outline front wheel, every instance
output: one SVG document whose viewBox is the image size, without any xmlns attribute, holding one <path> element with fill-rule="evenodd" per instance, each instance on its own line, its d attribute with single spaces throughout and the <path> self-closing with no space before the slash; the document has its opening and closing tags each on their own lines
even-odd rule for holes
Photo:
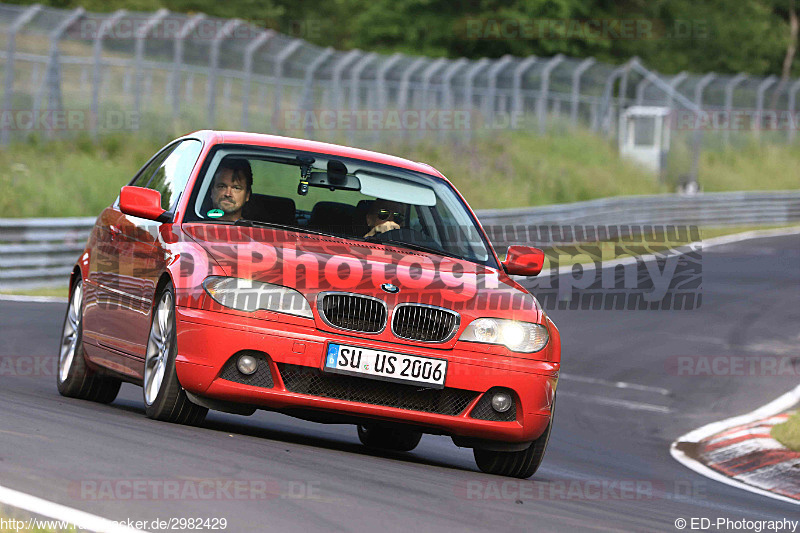
<svg viewBox="0 0 800 533">
<path fill-rule="evenodd" d="M 388 428 L 376 426 L 370 426 L 358 425 L 358 436 L 360 440 L 365 446 L 387 450 L 404 452 L 413 450 L 419 444 L 422 434 L 418 432 L 396 428 Z"/>
<path fill-rule="evenodd" d="M 83 330 L 83 285 L 82 280 L 78 279 L 73 287 L 63 325 L 57 372 L 57 387 L 60 394 L 64 396 L 88 400 L 106 404 L 113 402 L 119 391 L 121 383 L 118 379 L 95 374 L 87 367 L 84 357 L 84 348 L 82 336 Z"/>
<path fill-rule="evenodd" d="M 551 431 L 552 423 L 552 418 L 542 435 L 531 443 L 529 447 L 523 450 L 514 452 L 505 452 L 477 449 L 473 450 L 475 460 L 479 469 L 485 473 L 518 478 L 525 479 L 533 475 L 538 469 L 543 459 Z"/>
<path fill-rule="evenodd" d="M 203 421 L 209 409 L 194 404 L 188 398 L 178 380 L 175 365 L 177 346 L 174 295 L 171 283 L 161 291 L 153 314 L 148 342 L 144 368 L 143 393 L 146 413 L 149 418 L 181 424 L 196 425 Z"/>
</svg>

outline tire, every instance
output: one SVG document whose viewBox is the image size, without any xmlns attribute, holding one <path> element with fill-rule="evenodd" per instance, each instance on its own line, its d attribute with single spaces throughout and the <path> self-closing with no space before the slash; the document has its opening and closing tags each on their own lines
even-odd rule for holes
<svg viewBox="0 0 800 533">
<path fill-rule="evenodd" d="M 532 442 L 530 446 L 524 450 L 515 452 L 503 452 L 477 449 L 473 449 L 474 457 L 478 467 L 484 473 L 525 479 L 532 476 L 538 469 L 544 457 L 552 426 L 553 416 L 541 436 Z"/>
<path fill-rule="evenodd" d="M 121 381 L 110 377 L 97 375 L 88 368 L 84 358 L 85 352 L 82 340 L 83 320 L 83 287 L 82 280 L 78 279 L 72 288 L 71 294 L 63 324 L 56 376 L 58 392 L 63 396 L 87 400 L 107 404 L 113 402 L 117 396 L 121 385 Z"/>
<path fill-rule="evenodd" d="M 143 395 L 146 414 L 149 418 L 178 424 L 195 425 L 202 423 L 209 409 L 193 404 L 188 398 L 177 377 L 175 362 L 177 351 L 177 341 L 175 315 L 174 292 L 170 282 L 158 295 L 152 318 L 144 366 Z"/>
<path fill-rule="evenodd" d="M 358 425 L 357 427 L 359 440 L 366 446 L 385 450 L 406 452 L 414 449 L 419 443 L 422 436 L 421 432 L 407 430 L 396 428 L 390 428 L 375 426 L 368 426 Z"/>
</svg>

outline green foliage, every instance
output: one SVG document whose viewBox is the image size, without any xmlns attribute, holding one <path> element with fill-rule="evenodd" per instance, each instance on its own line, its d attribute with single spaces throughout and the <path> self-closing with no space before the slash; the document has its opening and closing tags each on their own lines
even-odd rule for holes
<svg viewBox="0 0 800 533">
<path fill-rule="evenodd" d="M 796 451 L 800 451 L 800 412 L 795 412 L 786 422 L 773 426 L 771 432 L 771 436 L 789 449 Z"/>
<path fill-rule="evenodd" d="M 300 2 L 285 0 L 231 0 L 224 2 L 209 0 L 43 0 L 43 4 L 65 8 L 81 5 L 90 11 L 112 11 L 123 7 L 133 11 L 152 11 L 162 7 L 178 12 L 202 12 L 219 17 L 235 17 L 325 46 L 341 49 L 359 48 L 364 50 L 450 57 L 499 57 L 504 54 L 550 56 L 560 53 L 576 57 L 592 56 L 601 61 L 618 63 L 637 55 L 650 67 L 667 74 L 685 70 L 696 72 L 779 74 L 791 39 L 789 26 L 790 12 L 798 10 L 794 0 L 598 0 L 311 0 Z M 800 62 L 795 58 L 792 69 L 794 76 L 800 74 Z M 15 0 L 20 3 L 32 3 L 36 0 Z"/>
<path fill-rule="evenodd" d="M 573 202 L 611 196 L 661 193 L 674 190 L 674 183 L 660 184 L 652 174 L 620 158 L 613 143 L 588 131 L 554 127 L 548 136 L 539 136 L 526 130 L 478 133 L 471 142 L 458 144 L 429 139 L 401 143 L 385 141 L 363 147 L 429 163 L 444 173 L 464 195 L 473 208 L 503 208 Z M 94 216 L 111 203 L 136 172 L 167 141 L 162 136 L 142 131 L 134 135 L 105 135 L 93 143 L 83 136 L 72 140 L 44 141 L 35 137 L 0 152 L 0 189 L 7 192 L 0 196 L 0 217 Z M 800 164 L 800 151 L 793 146 L 752 144 L 739 149 L 703 152 L 700 163 L 700 182 L 705 191 L 800 189 L 796 171 Z"/>
</svg>

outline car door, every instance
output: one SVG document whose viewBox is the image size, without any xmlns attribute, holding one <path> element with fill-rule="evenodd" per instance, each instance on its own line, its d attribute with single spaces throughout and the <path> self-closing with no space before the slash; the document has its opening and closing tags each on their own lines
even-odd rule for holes
<svg viewBox="0 0 800 533">
<path fill-rule="evenodd" d="M 99 363 L 124 373 L 130 373 L 130 363 L 126 347 L 130 344 L 127 340 L 131 334 L 123 318 L 129 315 L 132 308 L 143 308 L 146 301 L 136 299 L 132 286 L 134 251 L 130 244 L 138 240 L 130 235 L 135 228 L 119 208 L 119 198 L 102 212 L 96 223 L 96 238 L 92 247 L 86 291 L 83 334 L 85 340 L 102 350 L 88 350 L 89 357 Z M 174 142 L 154 155 L 129 183 L 135 186 L 146 186 L 167 158 L 178 146 Z"/>
<path fill-rule="evenodd" d="M 120 241 L 120 266 L 119 277 L 120 289 L 126 294 L 119 311 L 114 318 L 114 328 L 120 332 L 118 349 L 136 360 L 142 360 L 145 355 L 150 326 L 150 321 L 157 284 L 171 256 L 167 245 L 161 236 L 169 223 L 161 223 L 124 214 L 120 220 L 123 237 Z M 202 142 L 192 139 L 179 141 L 155 169 L 146 184 L 140 185 L 160 192 L 162 208 L 172 213 L 202 150 Z M 134 363 L 136 370 L 141 366 Z"/>
</svg>

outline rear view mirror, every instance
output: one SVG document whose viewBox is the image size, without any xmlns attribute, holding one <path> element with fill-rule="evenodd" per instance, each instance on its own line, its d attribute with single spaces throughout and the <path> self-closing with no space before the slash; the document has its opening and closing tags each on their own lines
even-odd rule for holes
<svg viewBox="0 0 800 533">
<path fill-rule="evenodd" d="M 506 258 L 502 263 L 505 270 L 509 275 L 530 276 L 535 276 L 539 274 L 543 267 L 545 256 L 544 252 L 537 248 L 525 246 L 513 245 L 508 247 Z"/>
<path fill-rule="evenodd" d="M 308 181 L 309 186 L 316 187 L 323 187 L 332 190 L 338 189 L 343 190 L 360 190 L 361 186 L 359 179 L 352 175 L 344 175 L 336 173 L 332 174 L 324 171 L 314 171 L 310 173 Z"/>
<path fill-rule="evenodd" d="M 159 191 L 140 187 L 130 186 L 125 186 L 121 188 L 120 197 L 120 209 L 125 214 L 159 222 L 165 222 L 169 221 L 169 217 L 161 206 L 161 195 Z"/>
</svg>

